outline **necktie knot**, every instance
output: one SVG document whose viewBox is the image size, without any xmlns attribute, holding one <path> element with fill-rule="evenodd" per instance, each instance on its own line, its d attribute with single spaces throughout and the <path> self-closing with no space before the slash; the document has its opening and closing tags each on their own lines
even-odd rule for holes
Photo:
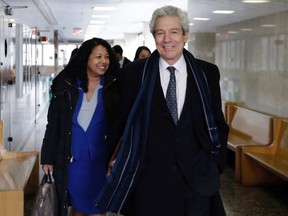
<svg viewBox="0 0 288 216">
<path fill-rule="evenodd" d="M 172 66 L 171 66 L 167 67 L 167 68 L 172 76 L 173 74 L 174 76 L 176 68 Z"/>
</svg>

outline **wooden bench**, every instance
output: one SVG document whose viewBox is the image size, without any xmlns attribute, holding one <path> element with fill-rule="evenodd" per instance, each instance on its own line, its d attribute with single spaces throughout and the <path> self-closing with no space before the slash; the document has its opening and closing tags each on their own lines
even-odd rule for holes
<svg viewBox="0 0 288 216">
<path fill-rule="evenodd" d="M 271 144 L 273 140 L 273 116 L 256 111 L 233 104 L 228 104 L 226 110 L 227 118 L 230 129 L 228 137 L 228 149 L 235 153 L 235 175 L 236 181 L 240 181 L 241 169 L 241 151 L 243 146 L 262 146 Z"/>
<path fill-rule="evenodd" d="M 230 107 L 236 105 L 236 102 L 234 102 L 222 100 L 221 103 L 222 101 L 222 111 L 224 115 L 225 119 L 227 123 L 229 122 L 230 112 L 229 114 L 230 108 Z"/>
<path fill-rule="evenodd" d="M 261 185 L 275 183 L 279 183 L 288 181 L 288 119 L 275 119 L 275 124 L 274 133 L 275 138 L 272 144 L 267 146 L 243 147 L 242 150 L 242 156 L 241 183 L 245 185 Z"/>
<path fill-rule="evenodd" d="M 36 193 L 39 183 L 39 154 L 37 151 L 33 152 L 19 152 L 7 151 L 4 146 L 3 141 L 3 121 L 0 121 L 0 154 L 1 152 L 0 161 L 0 215 L 11 216 L 24 216 L 24 193 Z"/>
</svg>

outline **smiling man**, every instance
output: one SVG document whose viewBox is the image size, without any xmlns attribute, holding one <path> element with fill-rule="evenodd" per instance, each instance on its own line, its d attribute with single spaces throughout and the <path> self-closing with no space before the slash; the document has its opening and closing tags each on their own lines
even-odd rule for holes
<svg viewBox="0 0 288 216">
<path fill-rule="evenodd" d="M 152 53 L 148 59 L 136 61 L 126 66 L 123 72 L 120 115 L 107 139 L 112 146 L 122 137 L 120 150 L 111 174 L 107 177 L 107 181 L 102 194 L 98 197 L 97 204 L 107 211 L 120 212 L 124 205 L 128 210 L 124 215 L 139 216 L 224 216 L 225 212 L 219 192 L 220 184 L 219 176 L 223 171 L 226 162 L 227 138 L 229 129 L 222 113 L 219 83 L 220 73 L 216 65 L 194 58 L 192 54 L 184 48 L 189 36 L 189 20 L 186 12 L 174 6 L 165 6 L 154 11 L 150 24 L 150 30 L 154 37 L 157 49 Z"/>
</svg>

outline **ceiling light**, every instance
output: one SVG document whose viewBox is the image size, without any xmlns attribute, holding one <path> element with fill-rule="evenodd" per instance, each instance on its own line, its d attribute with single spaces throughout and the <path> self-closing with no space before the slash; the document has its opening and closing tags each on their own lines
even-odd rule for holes
<svg viewBox="0 0 288 216">
<path fill-rule="evenodd" d="M 93 16 L 92 14 L 92 18 L 110 18 L 110 15 L 98 15 L 94 14 Z"/>
<path fill-rule="evenodd" d="M 189 23 L 189 26 L 193 26 L 195 24 L 193 23 Z"/>
<path fill-rule="evenodd" d="M 229 34 L 238 34 L 238 31 L 228 31 Z"/>
<path fill-rule="evenodd" d="M 113 11 L 117 9 L 114 7 L 96 7 L 98 6 L 94 7 L 93 6 L 93 10 L 98 11 Z"/>
<path fill-rule="evenodd" d="M 89 29 L 101 29 L 104 27 L 101 25 L 90 25 L 86 28 Z"/>
<path fill-rule="evenodd" d="M 265 27 L 269 28 L 276 27 L 276 25 L 274 24 L 265 24 L 261 25 L 261 27 Z"/>
<path fill-rule="evenodd" d="M 246 3 L 267 3 L 271 1 L 269 0 L 244 0 L 241 2 Z"/>
<path fill-rule="evenodd" d="M 206 18 L 202 17 L 204 18 L 198 17 L 192 18 L 195 20 L 206 21 L 210 20 L 210 18 Z"/>
<path fill-rule="evenodd" d="M 214 10 L 213 13 L 218 14 L 232 14 L 236 11 L 230 10 Z"/>
<path fill-rule="evenodd" d="M 252 29 L 250 28 L 245 28 L 241 29 L 241 31 L 252 31 Z"/>
<path fill-rule="evenodd" d="M 104 21 L 96 20 L 92 20 L 91 19 L 90 24 L 104 24 L 106 22 Z"/>
</svg>

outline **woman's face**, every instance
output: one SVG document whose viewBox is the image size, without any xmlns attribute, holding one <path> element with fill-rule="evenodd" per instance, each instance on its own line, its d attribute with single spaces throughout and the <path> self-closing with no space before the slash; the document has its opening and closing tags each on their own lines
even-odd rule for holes
<svg viewBox="0 0 288 216">
<path fill-rule="evenodd" d="M 92 52 L 88 58 L 87 67 L 88 76 L 96 77 L 104 75 L 108 68 L 110 63 L 109 53 L 105 47 L 101 45 L 98 45 L 92 49 Z"/>
<path fill-rule="evenodd" d="M 146 58 L 150 56 L 150 52 L 144 49 L 142 50 L 141 51 L 139 54 L 138 58 L 141 59 Z"/>
</svg>

